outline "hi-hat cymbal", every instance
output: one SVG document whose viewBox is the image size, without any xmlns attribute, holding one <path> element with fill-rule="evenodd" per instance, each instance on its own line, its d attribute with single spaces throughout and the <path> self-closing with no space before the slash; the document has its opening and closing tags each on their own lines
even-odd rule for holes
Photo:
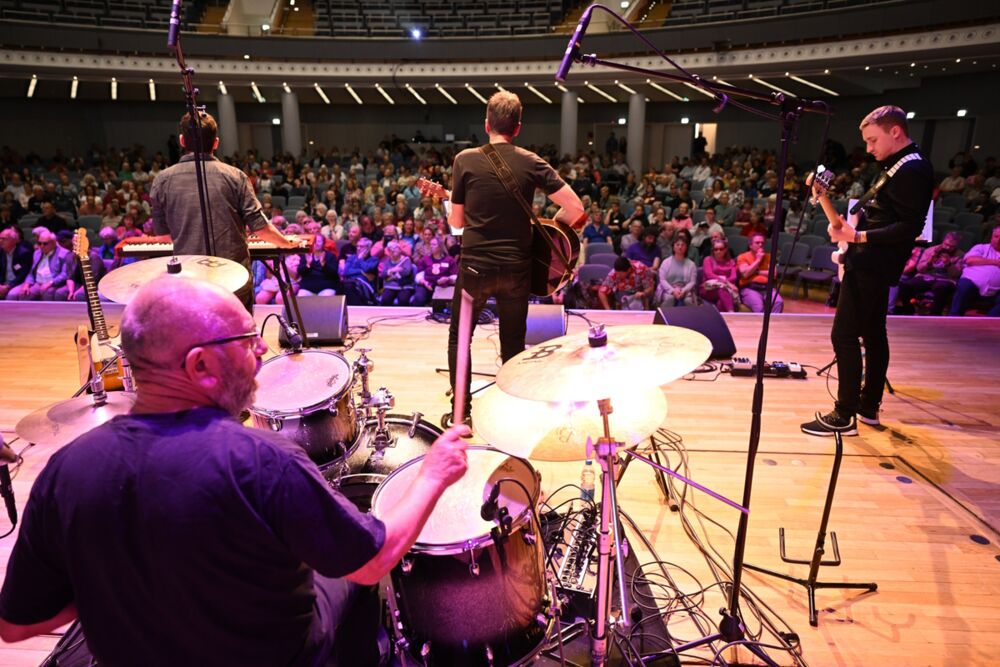
<svg viewBox="0 0 1000 667">
<path fill-rule="evenodd" d="M 578 401 L 608 398 L 624 389 L 631 390 L 646 387 L 655 387 L 671 382 L 696 369 L 709 358 L 712 349 L 710 341 L 702 334 L 686 328 L 662 325 L 627 325 L 606 328 L 607 344 L 603 347 L 590 347 L 587 331 L 549 340 L 526 350 L 505 363 L 497 375 L 496 383 L 504 392 L 524 399 L 540 401 Z"/>
<path fill-rule="evenodd" d="M 552 402 L 526 400 L 512 396 L 493 386 L 479 394 L 472 403 L 473 423 L 477 434 L 497 449 L 518 457 L 544 461 L 573 461 L 586 459 L 586 444 L 588 437 L 595 441 L 604 434 L 603 422 L 596 400 Z M 629 446 L 637 444 L 657 430 L 665 419 L 667 411 L 667 401 L 660 388 L 649 388 L 639 392 L 618 392 L 611 398 L 612 412 L 609 416 L 610 431 L 612 438 Z"/>
<path fill-rule="evenodd" d="M 217 257 L 197 255 L 177 255 L 179 256 L 150 258 L 116 268 L 101 279 L 98 286 L 99 293 L 106 298 L 119 303 L 128 303 L 141 287 L 159 277 L 166 275 L 174 275 L 213 283 L 231 292 L 235 292 L 246 284 L 249 278 L 249 273 L 245 267 L 231 260 Z M 175 273 L 168 270 L 168 265 L 175 261 L 181 270 Z"/>
<path fill-rule="evenodd" d="M 108 392 L 106 404 L 99 406 L 95 406 L 93 396 L 86 395 L 64 401 L 39 409 L 20 420 L 15 428 L 16 433 L 24 440 L 40 445 L 50 445 L 61 446 L 67 444 L 79 436 L 108 421 L 117 416 L 127 414 L 132 408 L 135 402 L 135 394 L 128 392 Z"/>
</svg>

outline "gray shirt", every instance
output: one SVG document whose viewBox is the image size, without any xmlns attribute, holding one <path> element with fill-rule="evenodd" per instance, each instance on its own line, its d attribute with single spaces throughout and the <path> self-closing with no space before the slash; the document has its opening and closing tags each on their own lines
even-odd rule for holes
<svg viewBox="0 0 1000 667">
<path fill-rule="evenodd" d="M 249 269 L 250 260 L 246 237 L 246 227 L 256 232 L 268 224 L 246 175 L 240 170 L 218 160 L 213 156 L 206 156 L 205 164 L 206 180 L 206 192 L 211 210 L 215 256 L 235 261 Z M 171 234 L 175 254 L 205 254 L 206 250 L 193 153 L 188 153 L 176 164 L 160 172 L 153 182 L 150 192 L 155 235 Z"/>
</svg>

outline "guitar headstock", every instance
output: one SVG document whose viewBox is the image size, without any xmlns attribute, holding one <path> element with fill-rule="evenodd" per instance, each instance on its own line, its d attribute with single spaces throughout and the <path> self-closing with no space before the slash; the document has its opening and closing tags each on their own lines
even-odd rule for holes
<svg viewBox="0 0 1000 667">
<path fill-rule="evenodd" d="M 83 226 L 77 229 L 74 238 L 73 245 L 74 253 L 81 258 L 88 258 L 90 246 L 87 231 Z"/>
<path fill-rule="evenodd" d="M 806 185 L 812 187 L 815 194 L 826 194 L 830 187 L 835 177 L 833 170 L 828 169 L 823 165 L 818 165 L 815 171 L 808 175 L 806 181 Z"/>
<path fill-rule="evenodd" d="M 423 197 L 426 196 L 436 197 L 440 199 L 445 199 L 448 197 L 445 188 L 439 183 L 423 178 L 419 178 L 416 183 Z"/>
</svg>

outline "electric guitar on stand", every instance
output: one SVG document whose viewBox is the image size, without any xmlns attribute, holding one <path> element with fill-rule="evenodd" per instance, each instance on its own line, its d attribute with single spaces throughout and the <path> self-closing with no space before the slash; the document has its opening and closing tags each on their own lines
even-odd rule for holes
<svg viewBox="0 0 1000 667">
<path fill-rule="evenodd" d="M 831 226 L 835 229 L 843 228 L 842 218 L 835 209 L 828 195 L 829 190 L 834 177 L 833 171 L 826 169 L 823 165 L 819 165 L 815 172 L 809 174 L 806 178 L 806 185 L 811 188 L 815 185 L 819 192 L 813 196 L 813 203 L 820 204 Z M 833 260 L 838 266 L 838 279 L 842 281 L 845 269 L 845 254 L 848 248 L 848 243 L 841 241 L 838 245 L 838 250 L 831 255 Z M 848 213 L 848 220 L 853 227 L 857 229 L 857 215 Z"/>
<path fill-rule="evenodd" d="M 83 325 L 79 326 L 76 338 L 81 384 L 85 383 L 96 373 L 107 366 L 103 373 L 104 386 L 108 390 L 119 390 L 124 389 L 123 379 L 124 373 L 116 348 L 120 346 L 120 337 L 111 335 L 105 319 L 103 309 L 94 280 L 89 252 L 90 248 L 89 241 L 85 229 L 81 227 L 77 230 L 73 246 L 82 268 L 90 322 L 90 327 Z M 115 363 L 107 365 L 113 359 Z"/>
</svg>

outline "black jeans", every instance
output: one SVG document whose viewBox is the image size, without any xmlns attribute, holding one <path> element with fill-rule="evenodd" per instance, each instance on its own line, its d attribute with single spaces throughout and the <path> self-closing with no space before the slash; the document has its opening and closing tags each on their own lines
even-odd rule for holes
<svg viewBox="0 0 1000 667">
<path fill-rule="evenodd" d="M 886 327 L 889 285 L 885 278 L 868 272 L 850 270 L 844 275 L 831 334 L 831 340 L 836 357 L 839 382 L 836 408 L 841 414 L 854 415 L 861 406 L 868 410 L 877 409 L 882 401 L 889 359 L 889 348 Z M 865 347 L 865 363 L 862 364 L 861 340 Z M 862 387 L 862 366 L 864 366 L 864 384 Z"/>
<path fill-rule="evenodd" d="M 472 327 L 473 331 L 488 298 L 492 296 L 496 301 L 502 362 L 506 362 L 525 349 L 525 343 L 530 282 L 530 263 L 526 262 L 511 266 L 480 266 L 462 262 L 453 298 L 449 332 L 448 353 L 450 380 L 453 391 L 452 404 L 456 394 L 455 379 L 458 339 L 459 313 L 463 288 L 473 299 Z M 471 409 L 470 378 L 466 378 L 464 390 L 466 398 L 465 410 L 468 415 Z"/>
<path fill-rule="evenodd" d="M 378 642 L 380 622 L 380 604 L 377 587 L 360 586 L 344 579 L 330 578 L 314 573 L 315 606 L 317 618 L 312 629 L 313 640 L 319 647 L 319 655 L 313 658 L 313 664 L 328 667 L 375 667 L 379 662 L 379 651 Z"/>
</svg>

